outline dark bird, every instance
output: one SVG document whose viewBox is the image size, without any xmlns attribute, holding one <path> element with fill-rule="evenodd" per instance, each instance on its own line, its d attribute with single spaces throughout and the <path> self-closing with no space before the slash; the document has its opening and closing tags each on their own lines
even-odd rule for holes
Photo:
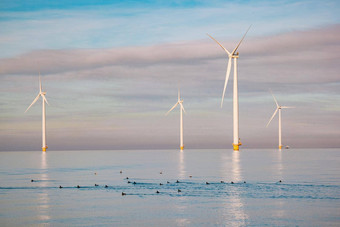
<svg viewBox="0 0 340 227">
<path fill-rule="evenodd" d="M 96 171 L 94 174 L 95 175 L 97 175 Z"/>
<path fill-rule="evenodd" d="M 178 188 L 178 192 L 181 192 L 180 188 L 179 190 Z"/>
<path fill-rule="evenodd" d="M 176 182 L 177 183 L 179 183 L 178 179 Z"/>
<path fill-rule="evenodd" d="M 122 170 L 120 170 L 120 174 L 122 174 Z"/>
<path fill-rule="evenodd" d="M 234 184 L 233 180 L 232 182 L 231 180 L 231 184 Z"/>
<path fill-rule="evenodd" d="M 159 185 L 163 185 L 161 182 Z"/>
<path fill-rule="evenodd" d="M 77 188 L 80 188 L 79 184 L 78 186 L 77 184 Z"/>
<path fill-rule="evenodd" d="M 208 185 L 211 183 L 207 182 L 205 183 Z"/>
<path fill-rule="evenodd" d="M 31 178 L 31 182 L 34 182 L 33 178 L 32 180 Z"/>
<path fill-rule="evenodd" d="M 159 173 L 162 174 L 162 171 Z"/>
<path fill-rule="evenodd" d="M 156 192 L 157 194 L 160 193 L 158 190 Z"/>
<path fill-rule="evenodd" d="M 95 184 L 96 187 L 100 185 L 96 184 Z"/>
<path fill-rule="evenodd" d="M 60 189 L 63 188 L 61 185 L 59 187 Z"/>
<path fill-rule="evenodd" d="M 129 183 L 131 183 L 131 181 L 126 182 Z"/>
<path fill-rule="evenodd" d="M 168 184 L 171 182 L 167 181 L 167 185 Z"/>
<path fill-rule="evenodd" d="M 129 179 L 127 176 L 125 179 Z"/>
<path fill-rule="evenodd" d="M 108 185 L 105 185 L 105 188 L 108 188 Z"/>
<path fill-rule="evenodd" d="M 133 183 L 134 184 L 136 184 L 135 180 Z"/>
<path fill-rule="evenodd" d="M 282 181 L 283 180 L 279 180 L 280 184 Z"/>
<path fill-rule="evenodd" d="M 123 192 L 122 191 L 122 196 L 125 196 L 127 194 Z"/>
<path fill-rule="evenodd" d="M 191 174 L 189 177 L 190 178 L 192 178 Z"/>
<path fill-rule="evenodd" d="M 226 183 L 223 181 L 221 181 L 221 183 Z"/>
<path fill-rule="evenodd" d="M 246 181 L 243 182 L 246 183 Z"/>
</svg>

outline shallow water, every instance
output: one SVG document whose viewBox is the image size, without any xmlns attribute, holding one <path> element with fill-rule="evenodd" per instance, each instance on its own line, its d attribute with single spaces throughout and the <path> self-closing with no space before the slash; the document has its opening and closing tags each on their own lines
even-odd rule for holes
<svg viewBox="0 0 340 227">
<path fill-rule="evenodd" d="M 186 150 L 182 152 L 175 150 L 79 151 L 17 152 L 0 152 L 0 226 L 35 226 L 40 225 L 63 226 L 245 226 L 340 226 L 340 149 L 295 149 L 283 150 L 249 149 L 236 152 L 229 150 Z M 127 193 L 122 197 L 122 192 Z"/>
</svg>

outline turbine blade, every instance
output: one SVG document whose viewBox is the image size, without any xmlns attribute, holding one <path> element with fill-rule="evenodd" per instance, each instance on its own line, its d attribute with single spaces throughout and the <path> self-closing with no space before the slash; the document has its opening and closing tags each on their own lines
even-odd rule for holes
<svg viewBox="0 0 340 227">
<path fill-rule="evenodd" d="M 180 103 L 181 108 L 183 109 L 184 113 L 186 113 L 186 112 L 182 103 Z"/>
<path fill-rule="evenodd" d="M 165 114 L 167 115 L 180 103 L 178 102 Z"/>
<path fill-rule="evenodd" d="M 42 91 L 42 89 L 41 76 L 39 71 L 39 82 L 40 94 Z"/>
<path fill-rule="evenodd" d="M 251 25 L 250 25 L 246 32 L 240 41 L 231 54 L 232 55 L 235 53 L 238 48 L 245 37 L 247 33 L 251 27 Z"/>
<path fill-rule="evenodd" d="M 291 106 L 281 106 L 281 108 L 295 108 L 297 107 Z"/>
<path fill-rule="evenodd" d="M 278 108 L 279 106 L 279 105 L 274 95 L 273 94 L 272 90 L 270 88 L 270 93 L 271 93 L 277 106 Z"/>
<path fill-rule="evenodd" d="M 207 34 L 210 38 L 214 40 L 220 47 L 228 53 L 229 56 L 230 54 L 231 53 L 218 42 L 218 41 L 208 34 Z"/>
<path fill-rule="evenodd" d="M 230 57 L 229 57 L 227 70 L 226 72 L 226 76 L 225 81 L 224 88 L 222 96 L 221 107 L 222 108 L 223 103 L 226 89 L 230 73 L 231 67 L 231 62 L 232 58 Z"/>
<path fill-rule="evenodd" d="M 266 127 L 268 127 L 268 126 L 276 114 L 279 109 L 280 108 L 276 108 L 275 112 L 274 113 L 268 123 Z"/>
<path fill-rule="evenodd" d="M 42 95 L 43 100 L 49 105 L 49 104 L 45 96 L 46 95 Z"/>
<path fill-rule="evenodd" d="M 178 101 L 180 101 L 180 88 L 178 86 Z"/>
<path fill-rule="evenodd" d="M 29 110 L 32 105 L 39 99 L 40 95 L 40 92 L 33 101 L 30 106 L 26 109 L 25 113 Z"/>
</svg>

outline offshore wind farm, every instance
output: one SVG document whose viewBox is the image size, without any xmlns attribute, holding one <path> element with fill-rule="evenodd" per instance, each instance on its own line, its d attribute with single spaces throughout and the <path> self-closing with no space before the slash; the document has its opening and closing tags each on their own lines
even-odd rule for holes
<svg viewBox="0 0 340 227">
<path fill-rule="evenodd" d="M 0 4 L 0 80 L 0 226 L 265 226 L 339 226 L 339 214 L 340 167 L 339 92 L 339 16 L 340 4 L 336 1 L 233 1 L 122 1 L 59 1 L 54 3 L 38 0 L 23 3 L 15 0 Z"/>
</svg>

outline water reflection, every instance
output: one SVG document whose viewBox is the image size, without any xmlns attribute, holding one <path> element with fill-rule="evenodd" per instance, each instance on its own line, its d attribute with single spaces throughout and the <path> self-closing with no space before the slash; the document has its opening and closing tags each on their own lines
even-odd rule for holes
<svg viewBox="0 0 340 227">
<path fill-rule="evenodd" d="M 185 151 L 181 150 L 178 155 L 178 177 L 180 180 L 184 180 L 186 177 L 185 157 L 184 152 Z M 186 212 L 187 208 L 187 204 L 186 200 L 187 200 L 185 196 L 181 196 L 181 194 L 180 193 L 178 199 L 177 197 L 176 207 L 179 211 L 179 213 L 183 214 Z M 188 226 L 190 223 L 190 219 L 182 217 L 178 217 L 175 221 L 176 221 L 176 226 Z M 181 189 L 180 187 L 177 189 Z"/>
<path fill-rule="evenodd" d="M 279 151 L 275 151 L 275 152 L 277 155 L 277 161 L 276 170 L 275 170 L 277 173 L 278 179 L 283 180 L 283 171 L 282 156 L 282 152 L 280 149 Z M 286 215 L 285 210 L 285 203 L 284 199 L 278 199 L 277 201 L 278 205 L 278 209 L 275 209 L 275 213 L 276 217 L 281 218 L 285 216 Z M 281 189 L 279 189 L 281 194 L 281 192 L 282 192 Z"/>
<path fill-rule="evenodd" d="M 182 149 L 179 153 L 179 179 L 184 179 L 186 175 L 185 165 L 184 160 L 184 152 Z"/>
<path fill-rule="evenodd" d="M 48 223 L 48 220 L 50 220 L 50 217 L 48 213 L 49 209 L 49 203 L 48 190 L 45 188 L 49 186 L 48 167 L 47 160 L 47 156 L 46 152 L 42 152 L 41 155 L 41 168 L 40 185 L 43 188 L 41 192 L 38 192 L 38 209 L 39 213 L 38 215 L 38 219 L 42 221 L 42 223 Z"/>
<path fill-rule="evenodd" d="M 279 179 L 283 180 L 282 179 L 283 170 L 282 159 L 282 151 L 275 152 L 277 153 L 277 171 Z"/>
<path fill-rule="evenodd" d="M 233 151 L 231 159 L 231 165 L 230 164 L 230 159 L 224 161 L 223 170 L 225 174 L 224 178 L 228 180 L 228 175 L 235 184 L 231 184 L 227 186 L 226 185 L 227 195 L 224 200 L 224 219 L 225 225 L 230 226 L 244 226 L 248 217 L 244 210 L 244 205 L 241 196 L 241 190 L 244 190 L 242 176 L 240 160 L 240 151 Z M 224 153 L 223 159 L 226 159 L 230 157 L 225 157 L 231 153 Z M 228 174 L 230 170 L 230 165 L 231 167 L 231 176 Z"/>
<path fill-rule="evenodd" d="M 237 182 L 241 180 L 240 163 L 240 152 L 238 151 L 233 151 L 232 156 L 232 177 L 235 182 Z"/>
</svg>

